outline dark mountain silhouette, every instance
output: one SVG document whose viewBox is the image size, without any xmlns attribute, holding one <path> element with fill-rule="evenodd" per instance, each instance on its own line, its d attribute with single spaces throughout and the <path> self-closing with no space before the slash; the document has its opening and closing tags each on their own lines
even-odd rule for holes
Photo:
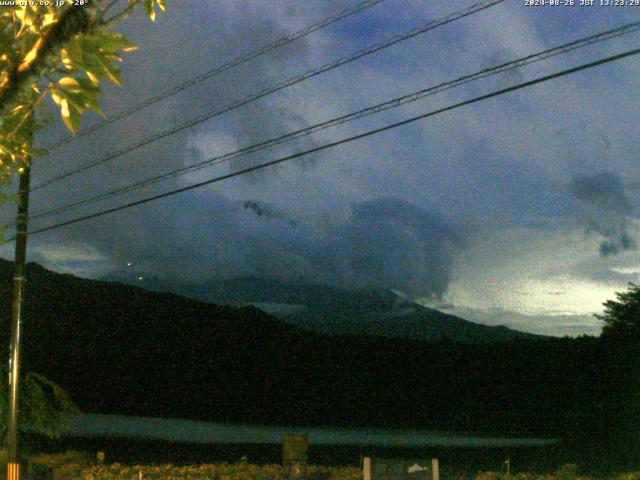
<svg viewBox="0 0 640 480">
<path fill-rule="evenodd" d="M 250 306 L 238 308 L 210 304 L 172 294 L 153 292 L 119 283 L 89 280 L 51 272 L 29 263 L 23 339 L 24 369 L 40 372 L 65 388 L 82 409 L 89 412 L 149 415 L 248 423 L 404 427 L 488 431 L 510 434 L 556 435 L 587 395 L 593 379 L 591 366 L 595 338 L 567 339 L 517 337 L 505 342 L 460 344 L 447 339 L 433 343 L 369 336 L 344 336 L 323 334 L 295 327 Z M 2 354 L 6 358 L 12 267 L 3 260 L 0 264 L 0 306 L 3 316 L 5 337 Z"/>
<path fill-rule="evenodd" d="M 214 303 L 240 306 L 251 304 L 293 325 L 323 333 L 351 335 L 370 335 L 432 342 L 444 339 L 465 343 L 496 342 L 521 337 L 532 338 L 537 335 L 517 331 L 504 326 L 490 326 L 479 324 L 420 305 L 391 291 L 377 290 L 360 291 L 320 285 L 288 284 L 273 278 L 259 278 L 245 277 L 226 281 L 212 280 L 203 288 L 187 287 L 182 290 L 190 296 Z M 170 286 L 157 282 L 151 282 L 159 290 L 165 290 Z"/>
</svg>

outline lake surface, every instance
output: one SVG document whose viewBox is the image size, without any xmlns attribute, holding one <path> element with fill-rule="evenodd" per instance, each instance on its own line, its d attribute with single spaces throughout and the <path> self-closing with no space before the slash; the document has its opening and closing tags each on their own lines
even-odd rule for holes
<svg viewBox="0 0 640 480">
<path fill-rule="evenodd" d="M 68 437 L 120 437 L 145 440 L 159 440 L 184 443 L 231 444 L 281 444 L 283 435 L 288 434 L 303 434 L 308 436 L 310 445 L 352 446 L 367 445 L 386 447 L 420 447 L 424 446 L 443 447 L 486 447 L 490 448 L 546 446 L 556 444 L 555 439 L 509 438 L 486 436 L 440 431 L 412 431 L 377 429 L 353 429 L 301 427 L 238 425 L 187 420 L 115 415 L 89 414 L 79 414 L 71 417 L 65 433 Z"/>
</svg>

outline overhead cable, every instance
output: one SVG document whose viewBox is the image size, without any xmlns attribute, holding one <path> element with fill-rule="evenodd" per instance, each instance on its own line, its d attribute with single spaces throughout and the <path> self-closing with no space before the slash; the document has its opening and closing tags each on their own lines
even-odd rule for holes
<svg viewBox="0 0 640 480">
<path fill-rule="evenodd" d="M 108 154 L 104 157 L 38 183 L 31 188 L 32 192 L 100 165 L 145 146 L 214 118 L 284 89 L 382 50 L 414 37 L 499 4 L 506 0 L 484 0 L 465 9 L 452 13 L 441 19 L 430 21 L 403 33 L 392 36 L 386 40 L 360 50 L 318 68 L 290 78 L 221 107 L 179 125 L 155 134 L 129 146 Z"/>
<path fill-rule="evenodd" d="M 81 200 L 31 215 L 30 220 L 38 219 L 60 214 L 101 201 L 117 197 L 160 182 L 216 165 L 309 135 L 326 129 L 404 105 L 471 82 L 509 71 L 578 49 L 635 32 L 640 31 L 640 22 L 633 22 L 620 27 L 583 38 L 533 54 L 467 75 L 399 97 L 289 133 L 196 163 L 161 174 Z"/>
<path fill-rule="evenodd" d="M 187 186 L 118 206 L 37 229 L 28 234 L 33 235 L 53 230 L 113 213 L 196 189 L 232 178 L 251 173 L 256 171 L 341 145 L 365 138 L 453 110 L 518 90 L 555 79 L 639 54 L 640 48 L 638 48 L 594 61 L 524 82 L 445 107 L 415 116 L 333 142 L 290 155 L 282 157 L 230 173 L 219 176 Z M 16 239 L 11 237 L 7 242 Z"/>
<path fill-rule="evenodd" d="M 105 127 L 119 120 L 127 117 L 149 106 L 172 96 L 208 79 L 212 78 L 227 71 L 291 43 L 312 33 L 363 11 L 386 0 L 365 0 L 356 5 L 324 19 L 249 53 L 235 58 L 213 68 L 199 75 L 189 79 L 158 94 L 152 96 L 132 106 L 111 115 L 106 119 L 82 130 L 72 137 L 68 137 L 48 147 L 48 151 L 53 151 L 61 146 Z"/>
</svg>

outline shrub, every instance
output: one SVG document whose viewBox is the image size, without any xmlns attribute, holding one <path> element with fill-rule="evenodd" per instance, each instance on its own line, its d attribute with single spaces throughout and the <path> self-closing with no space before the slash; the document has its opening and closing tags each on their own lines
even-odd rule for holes
<svg viewBox="0 0 640 480">
<path fill-rule="evenodd" d="M 62 480 L 74 478 L 80 478 L 82 470 L 88 467 L 91 463 L 91 459 L 87 454 L 75 451 L 69 451 L 63 454 L 43 454 L 32 457 L 27 465 L 31 475 L 34 480 Z"/>
</svg>

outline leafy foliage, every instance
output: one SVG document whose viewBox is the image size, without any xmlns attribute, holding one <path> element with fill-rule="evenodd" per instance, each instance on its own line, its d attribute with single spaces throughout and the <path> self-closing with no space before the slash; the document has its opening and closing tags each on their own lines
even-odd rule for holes
<svg viewBox="0 0 640 480">
<path fill-rule="evenodd" d="M 59 108 L 62 119 L 71 133 L 78 130 L 81 116 L 88 108 L 102 115 L 97 99 L 100 94 L 100 82 L 104 80 L 121 85 L 121 76 L 119 66 L 123 54 L 136 48 L 125 36 L 110 30 L 110 26 L 125 18 L 141 3 L 151 20 L 155 20 L 156 9 L 165 10 L 167 0 L 128 0 L 126 6 L 117 13 L 109 12 L 118 2 L 100 2 L 96 0 L 87 0 L 82 8 L 67 1 L 65 6 L 58 7 L 20 2 L 13 6 L 0 9 L 0 175 L 6 183 L 12 173 L 20 172 L 33 153 L 31 145 L 33 130 L 39 127 L 34 114 L 49 94 Z"/>
<path fill-rule="evenodd" d="M 106 465 L 96 465 L 88 466 L 82 461 L 69 462 L 66 456 L 40 456 L 36 461 L 48 460 L 51 470 L 53 479 L 78 480 L 129 480 L 133 478 L 142 478 L 150 480 L 176 480 L 180 479 L 201 480 L 282 480 L 289 478 L 284 469 L 281 465 L 226 464 L 227 463 L 178 466 L 170 464 L 156 465 L 125 465 L 117 463 Z M 362 478 L 362 473 L 358 468 L 338 467 L 327 467 L 310 465 L 307 470 L 307 479 L 312 480 L 358 480 Z"/>
<path fill-rule="evenodd" d="M 570 427 L 572 439 L 586 462 L 616 469 L 623 467 L 636 469 L 640 462 L 640 455 L 637 446 L 640 441 L 640 352 L 640 291 L 639 285 L 631 284 L 627 290 L 616 294 L 616 300 L 609 300 L 604 304 L 605 310 L 602 315 L 595 315 L 605 323 L 590 368 L 593 381 L 582 386 L 588 393 L 573 417 Z"/>
<path fill-rule="evenodd" d="M 68 451 L 63 454 L 40 454 L 29 457 L 29 469 L 33 479 L 62 480 L 70 480 L 74 478 L 80 478 L 82 470 L 90 468 L 92 464 L 92 457 L 86 453 L 75 451 Z"/>
<path fill-rule="evenodd" d="M 129 480 L 133 478 L 143 478 L 149 480 L 176 480 L 180 479 L 201 480 L 282 480 L 289 478 L 284 468 L 280 465 L 260 465 L 223 463 L 179 466 L 170 464 L 144 465 L 128 465 L 117 463 L 101 465 L 90 465 L 86 457 L 77 452 L 69 452 L 64 455 L 40 455 L 32 459 L 32 466 L 47 466 L 50 473 L 48 478 L 64 480 Z M 509 474 L 505 472 L 489 471 L 463 471 L 457 472 L 447 469 L 442 473 L 448 478 L 459 480 L 593 480 L 597 479 L 618 480 L 640 480 L 640 473 L 636 472 L 620 473 L 595 477 L 580 473 L 576 465 L 568 464 L 560 466 L 556 471 L 545 473 L 523 472 Z M 330 467 L 315 465 L 308 465 L 306 478 L 310 480 L 358 480 L 362 478 L 362 469 L 354 467 Z"/>
<path fill-rule="evenodd" d="M 62 388 L 41 375 L 34 373 L 27 373 L 21 385 L 21 394 L 19 426 L 23 432 L 37 433 L 52 438 L 59 436 L 65 424 L 66 415 L 79 412 L 76 405 Z M 0 372 L 0 411 L 5 412 L 8 407 L 8 391 L 7 372 L 3 368 Z M 0 418 L 0 437 L 5 437 L 7 430 L 7 416 L 3 414 Z"/>
<path fill-rule="evenodd" d="M 602 333 L 605 336 L 634 339 L 640 338 L 640 286 L 632 283 L 626 292 L 619 292 L 616 294 L 617 300 L 609 300 L 604 303 L 605 311 L 603 315 L 596 315 L 596 317 L 605 322 Z"/>
</svg>

